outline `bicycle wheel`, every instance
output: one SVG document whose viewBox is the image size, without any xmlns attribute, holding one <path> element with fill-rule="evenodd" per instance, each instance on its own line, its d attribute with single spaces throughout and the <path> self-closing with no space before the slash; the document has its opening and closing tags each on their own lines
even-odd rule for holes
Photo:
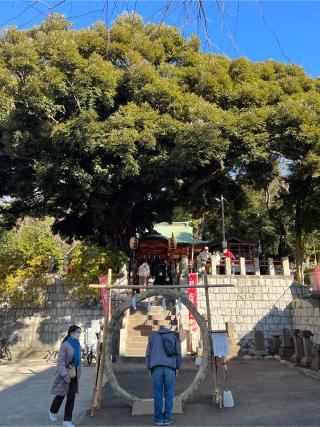
<svg viewBox="0 0 320 427">
<path fill-rule="evenodd" d="M 12 356 L 10 350 L 7 348 L 5 348 L 4 353 L 5 351 L 5 356 L 9 362 L 10 361 L 12 360 Z"/>
<path fill-rule="evenodd" d="M 88 366 L 90 366 L 92 362 L 93 356 L 90 354 L 87 355 L 87 360 Z"/>
</svg>

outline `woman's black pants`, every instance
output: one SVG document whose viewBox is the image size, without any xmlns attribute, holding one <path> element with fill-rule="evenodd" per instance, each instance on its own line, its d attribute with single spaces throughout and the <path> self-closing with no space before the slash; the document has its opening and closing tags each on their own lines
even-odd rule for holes
<svg viewBox="0 0 320 427">
<path fill-rule="evenodd" d="M 67 394 L 67 398 L 65 407 L 64 420 L 65 421 L 71 421 L 72 419 L 72 414 L 74 406 L 75 397 L 77 390 L 77 378 L 72 378 L 70 383 L 69 386 L 69 390 Z M 65 396 L 60 396 L 56 395 L 53 401 L 50 408 L 50 412 L 55 414 L 58 413 Z"/>
</svg>

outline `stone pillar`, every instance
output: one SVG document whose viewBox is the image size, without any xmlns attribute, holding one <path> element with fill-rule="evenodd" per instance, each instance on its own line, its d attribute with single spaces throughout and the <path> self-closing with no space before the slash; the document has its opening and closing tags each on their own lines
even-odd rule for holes
<svg viewBox="0 0 320 427">
<path fill-rule="evenodd" d="M 279 353 L 280 348 L 281 344 L 281 340 L 280 335 L 273 335 L 272 337 L 272 341 L 270 349 L 270 353 L 274 355 L 278 355 Z"/>
<path fill-rule="evenodd" d="M 231 259 L 228 257 L 226 257 L 225 260 L 225 274 L 227 275 L 231 275 Z"/>
<path fill-rule="evenodd" d="M 281 344 L 279 350 L 279 355 L 284 359 L 285 359 L 289 360 L 291 356 L 292 356 L 294 352 L 293 345 L 293 340 L 290 331 L 287 329 L 283 329 L 281 335 Z"/>
<path fill-rule="evenodd" d="M 274 265 L 273 258 L 268 258 L 268 275 L 275 275 L 275 270 Z"/>
<path fill-rule="evenodd" d="M 254 348 L 253 348 L 249 351 L 254 355 L 260 356 L 264 356 L 268 354 L 267 350 L 266 352 L 265 344 L 264 333 L 261 331 L 254 331 Z"/>
<path fill-rule="evenodd" d="M 212 255 L 211 258 L 211 267 L 212 273 L 210 274 L 215 275 L 217 274 L 217 257 L 214 255 Z"/>
<path fill-rule="evenodd" d="M 225 323 L 226 327 L 226 330 L 228 334 L 229 350 L 229 357 L 228 355 L 227 359 L 238 356 L 239 352 L 240 352 L 241 348 L 237 343 L 234 334 L 234 326 L 232 322 L 227 322 Z"/>
<path fill-rule="evenodd" d="M 244 257 L 240 257 L 240 275 L 246 275 L 246 270 L 245 259 Z"/>
<path fill-rule="evenodd" d="M 304 330 L 302 334 L 303 344 L 304 357 L 302 358 L 300 362 L 301 366 L 309 368 L 311 366 L 312 354 L 312 347 L 311 338 L 313 335 L 312 331 Z"/>
<path fill-rule="evenodd" d="M 254 274 L 256 275 L 260 275 L 260 269 L 259 258 L 254 258 Z"/>
<path fill-rule="evenodd" d="M 294 352 L 294 353 L 291 358 L 291 362 L 297 365 L 299 365 L 301 360 L 304 356 L 303 350 L 302 331 L 298 329 L 294 329 L 293 332 Z"/>
<path fill-rule="evenodd" d="M 312 370 L 319 371 L 320 367 L 320 348 L 319 344 L 312 344 L 312 355 L 311 368 Z"/>
<path fill-rule="evenodd" d="M 288 257 L 282 257 L 282 265 L 283 275 L 288 276 L 290 276 L 290 272 L 289 261 Z"/>
<path fill-rule="evenodd" d="M 182 255 L 180 263 L 180 284 L 183 285 L 188 285 L 188 256 L 186 255 Z"/>
</svg>

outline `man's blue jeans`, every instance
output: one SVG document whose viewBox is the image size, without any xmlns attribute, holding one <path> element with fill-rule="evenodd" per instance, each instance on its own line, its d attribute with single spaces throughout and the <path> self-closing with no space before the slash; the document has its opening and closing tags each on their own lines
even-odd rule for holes
<svg viewBox="0 0 320 427">
<path fill-rule="evenodd" d="M 168 422 L 172 420 L 172 415 L 174 392 L 176 374 L 175 369 L 165 366 L 155 366 L 152 371 L 153 397 L 154 395 L 154 421 L 159 422 Z M 165 400 L 164 411 L 163 408 L 163 394 Z"/>
</svg>

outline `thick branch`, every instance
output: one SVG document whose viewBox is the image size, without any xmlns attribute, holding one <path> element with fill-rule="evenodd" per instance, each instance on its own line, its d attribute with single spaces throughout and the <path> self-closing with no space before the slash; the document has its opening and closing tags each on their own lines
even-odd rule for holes
<svg viewBox="0 0 320 427">
<path fill-rule="evenodd" d="M 200 177 L 187 187 L 185 193 L 181 194 L 179 197 L 180 200 L 185 201 L 189 201 L 193 200 L 196 195 L 197 191 L 202 187 L 212 182 L 222 175 L 222 174 L 227 172 L 227 168 L 222 164 L 221 164 L 219 169 L 216 170 L 204 176 Z"/>
</svg>

